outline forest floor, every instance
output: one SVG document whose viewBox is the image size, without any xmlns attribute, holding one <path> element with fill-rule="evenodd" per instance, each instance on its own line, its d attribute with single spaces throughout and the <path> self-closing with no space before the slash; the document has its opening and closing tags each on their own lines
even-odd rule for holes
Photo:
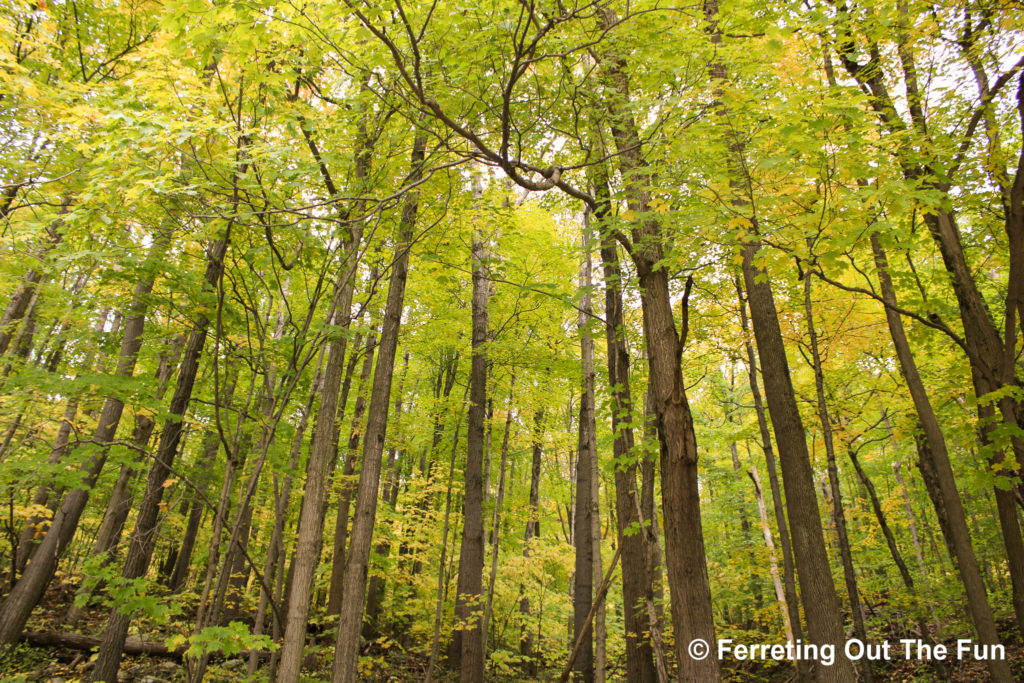
<svg viewBox="0 0 1024 683">
<path fill-rule="evenodd" d="M 87 650 L 57 646 L 35 646 L 25 642 L 0 657 L 0 682 L 71 683 L 88 680 L 91 653 Z M 422 680 L 426 662 L 420 657 L 405 653 L 399 648 L 382 649 L 371 644 L 364 654 L 372 655 L 362 661 L 364 680 L 376 683 L 408 682 Z M 137 683 L 178 683 L 186 680 L 181 659 L 171 656 L 136 655 L 124 657 L 118 681 Z M 75 586 L 58 584 L 50 589 L 28 625 L 26 631 L 57 634 L 69 632 L 61 623 L 64 612 L 74 596 Z M 724 662 L 722 679 L 733 682 L 786 683 L 794 679 L 792 669 L 784 663 L 742 663 Z M 893 661 L 877 663 L 875 678 L 880 682 L 924 682 L 941 680 L 933 667 L 926 663 L 894 657 Z M 211 660 L 206 680 L 214 682 L 247 680 L 247 662 L 241 654 L 228 658 L 216 656 Z M 990 680 L 983 661 L 957 661 L 952 656 L 947 665 L 952 683 L 980 683 Z M 325 645 L 310 652 L 305 663 L 304 681 L 330 680 L 331 648 Z M 1017 680 L 1024 681 L 1024 645 L 1008 621 L 1001 630 L 1006 644 L 1006 656 Z M 101 633 L 108 613 L 102 609 L 88 611 L 76 630 L 80 633 L 97 635 Z M 512 675 L 488 677 L 496 683 L 533 680 L 546 681 L 556 679 L 561 670 L 551 669 L 534 678 Z M 434 677 L 439 683 L 458 680 L 457 672 L 441 670 Z M 956 652 L 956 638 L 949 638 L 945 643 L 952 654 Z M 149 638 L 158 641 L 170 634 L 157 631 L 149 634 Z M 625 680 L 610 670 L 609 681 Z"/>
<path fill-rule="evenodd" d="M 7 682 L 71 683 L 88 680 L 89 653 L 60 647 L 35 647 L 23 644 L 0 659 L 0 680 Z M 185 680 L 182 665 L 173 659 L 141 655 L 124 658 L 118 681 L 141 683 L 177 683 Z M 377 683 L 422 681 L 422 662 L 414 661 L 400 653 L 379 660 L 373 671 L 365 680 Z M 880 682 L 924 682 L 941 680 L 933 669 L 916 661 L 902 662 L 876 671 L 876 680 Z M 725 669 L 722 676 L 726 681 L 747 682 L 782 683 L 793 680 L 792 669 L 779 667 L 773 670 L 741 669 Z M 245 661 L 241 659 L 229 659 L 211 663 L 206 681 L 246 681 Z M 952 683 L 979 683 L 990 680 L 983 662 L 951 662 L 950 672 Z M 1018 680 L 1024 681 L 1024 647 L 1018 643 L 1007 647 L 1007 657 Z M 535 679 L 507 676 L 488 680 L 508 682 L 522 680 L 554 680 L 559 672 L 553 669 Z M 330 662 L 323 657 L 321 670 L 312 676 L 304 677 L 304 681 L 330 680 Z M 457 673 L 441 671 L 434 677 L 439 683 L 458 679 Z"/>
</svg>

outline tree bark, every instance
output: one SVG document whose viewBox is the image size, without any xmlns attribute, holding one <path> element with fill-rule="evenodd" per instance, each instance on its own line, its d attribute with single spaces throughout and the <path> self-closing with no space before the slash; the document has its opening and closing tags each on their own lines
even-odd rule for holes
<svg viewBox="0 0 1024 683">
<path fill-rule="evenodd" d="M 595 214 L 595 222 L 599 232 L 605 294 L 605 326 L 607 349 L 608 382 L 612 396 L 612 415 L 616 521 L 619 544 L 622 548 L 622 581 L 627 679 L 640 683 L 653 683 L 657 676 L 651 642 L 641 636 L 645 630 L 656 631 L 658 624 L 648 624 L 647 603 L 654 603 L 654 573 L 661 560 L 656 534 L 657 522 L 654 507 L 654 467 L 652 458 L 645 458 L 649 479 L 647 499 L 641 501 L 637 486 L 637 468 L 634 456 L 634 439 L 630 382 L 630 359 L 626 342 L 622 295 L 623 277 L 612 230 L 604 222 L 611 209 L 606 168 L 600 165 L 595 168 L 594 186 L 600 203 Z"/>
<path fill-rule="evenodd" d="M 810 277 L 804 277 L 804 299 L 816 393 L 816 406 L 825 444 L 829 486 L 831 493 L 832 513 L 839 546 L 844 576 L 854 627 L 855 636 L 863 643 L 868 643 L 855 569 L 853 563 L 845 513 L 840 486 L 831 421 L 826 403 L 824 377 L 813 313 Z M 864 680 L 868 683 L 873 683 L 875 677 L 870 658 L 862 658 Z"/>
<path fill-rule="evenodd" d="M 366 406 L 366 393 L 369 389 L 376 341 L 375 331 L 371 329 L 367 336 L 359 382 L 359 389 L 352 417 L 352 426 L 347 442 L 347 455 L 342 475 L 341 489 L 335 523 L 333 541 L 332 563 L 327 610 L 328 615 L 339 614 L 342 596 L 342 581 L 344 573 L 350 507 L 354 484 L 351 480 L 354 475 L 356 456 L 362 430 L 362 424 Z"/>
<path fill-rule="evenodd" d="M 66 494 L 52 521 L 46 534 L 34 553 L 34 560 L 0 606 L 0 648 L 5 649 L 17 641 L 30 615 L 53 576 L 59 559 L 72 539 L 93 487 L 105 464 L 109 444 L 114 438 L 124 407 L 123 401 L 117 397 L 109 397 L 105 402 L 92 438 L 95 450 L 82 466 L 83 485 Z M 132 376 L 142 342 L 148 296 L 153 287 L 154 273 L 145 272 L 136 286 L 126 317 L 115 376 L 125 379 Z M 156 257 L 165 243 L 162 236 L 154 244 L 149 267 L 154 267 Z"/>
<path fill-rule="evenodd" d="M 889 329 L 903 376 L 915 407 L 922 429 L 919 452 L 922 474 L 933 477 L 942 501 L 933 499 L 940 521 L 946 519 L 942 529 L 953 554 L 968 599 L 968 608 L 980 642 L 991 645 L 1001 643 L 979 566 L 971 542 L 963 506 L 956 484 L 944 436 L 920 375 L 899 314 L 892 308 L 898 305 L 888 267 L 887 256 L 877 236 L 873 232 L 871 242 Z M 994 681 L 998 683 L 1009 683 L 1013 678 L 1006 661 L 991 659 L 985 663 Z"/>
<path fill-rule="evenodd" d="M 761 241 L 749 239 L 742 247 L 744 276 L 754 333 L 762 366 L 767 402 L 779 449 L 789 520 L 792 526 L 795 561 L 811 641 L 819 645 L 832 644 L 841 652 L 845 641 L 835 588 L 832 579 L 815 491 L 815 483 L 803 425 L 796 402 L 774 299 L 767 273 L 754 263 Z M 855 679 L 852 663 L 843 656 L 831 667 L 817 667 L 815 678 L 822 683 L 833 681 L 849 682 Z"/>
<path fill-rule="evenodd" d="M 529 559 L 531 552 L 531 541 L 540 534 L 539 517 L 539 488 L 542 459 L 542 427 L 544 420 L 544 408 L 538 408 L 534 415 L 534 433 L 532 443 L 532 460 L 530 480 L 528 517 L 524 534 L 523 557 Z M 528 622 L 531 611 L 530 601 L 522 583 L 520 587 L 521 596 L 519 606 L 520 613 L 523 617 L 523 625 L 520 640 L 520 654 L 525 658 L 524 671 L 527 675 L 536 675 L 536 663 L 533 648 L 533 639 L 529 629 Z"/>
<path fill-rule="evenodd" d="M 426 672 L 424 678 L 424 683 L 431 683 L 434 669 L 436 668 L 440 654 L 440 631 L 445 588 L 446 564 L 448 548 L 448 539 L 450 531 L 450 519 L 452 503 L 452 486 L 454 477 L 456 457 L 459 441 L 458 436 L 462 420 L 462 414 L 460 410 L 455 426 L 451 450 L 449 458 L 449 468 L 446 491 L 442 533 L 442 540 L 439 561 L 431 649 Z M 469 387 L 468 382 L 463 401 L 468 397 Z"/>
<path fill-rule="evenodd" d="M 381 466 L 396 353 L 403 309 L 409 260 L 419 201 L 418 191 L 410 190 L 405 197 L 389 282 L 388 294 L 381 330 L 380 341 L 363 448 L 363 455 L 351 533 L 350 549 L 344 576 L 342 605 L 340 613 L 333 669 L 335 682 L 355 682 L 358 677 L 358 648 L 373 530 L 380 484 Z M 422 178 L 426 144 L 425 133 L 417 132 L 412 149 L 409 182 L 415 183 Z"/>
<path fill-rule="evenodd" d="M 506 474 L 509 451 L 509 441 L 513 419 L 515 376 L 514 372 L 510 380 L 509 395 L 506 411 L 506 418 L 500 456 L 498 489 L 492 517 L 491 548 L 491 560 L 486 603 L 482 625 L 485 656 L 486 657 L 487 648 L 498 565 L 502 508 L 506 490 Z"/>
<path fill-rule="evenodd" d="M 310 455 L 307 462 L 305 487 L 296 535 L 297 542 L 288 592 L 283 641 L 278 664 L 278 682 L 283 683 L 298 683 L 305 644 L 311 590 L 321 548 L 326 499 L 331 461 L 336 453 L 336 419 L 348 337 L 343 332 L 330 341 Z M 339 317 L 334 324 L 346 330 L 350 324 L 352 302 L 362 234 L 361 228 L 357 222 L 349 235 L 345 258 L 335 288 L 335 315 Z"/>
<path fill-rule="evenodd" d="M 585 226 L 583 240 L 584 260 L 581 266 L 580 281 L 581 298 L 577 323 L 580 336 L 582 380 L 578 425 L 575 512 L 574 516 L 575 570 L 573 580 L 573 610 L 574 616 L 573 641 L 579 644 L 573 668 L 577 679 L 587 683 L 593 683 L 595 675 L 594 666 L 594 636 L 589 619 L 594 592 L 594 540 L 592 531 L 595 502 L 592 480 L 596 472 L 596 426 L 594 410 L 594 343 L 586 329 L 591 308 L 589 289 L 590 283 L 590 257 L 588 237 Z"/>
<path fill-rule="evenodd" d="M 38 287 L 45 273 L 43 268 L 29 268 L 23 276 L 21 282 L 10 299 L 0 319 L 0 356 L 4 355 L 17 333 L 18 325 L 25 316 L 30 305 L 35 299 Z M 57 219 L 47 227 L 47 238 L 36 257 L 40 261 L 45 264 L 48 254 L 62 242 L 63 234 L 60 230 L 63 225 L 62 217 L 68 213 L 71 205 L 71 198 L 66 196 L 62 199 Z"/>
<path fill-rule="evenodd" d="M 202 500 L 206 495 L 210 482 L 210 476 L 200 476 L 198 483 L 200 490 L 194 498 L 191 505 L 185 531 L 172 573 L 168 581 L 168 587 L 172 593 L 178 593 L 183 590 L 188 579 L 191 558 L 199 528 L 205 508 L 205 504 Z M 212 431 L 205 435 L 202 454 L 199 459 L 199 468 L 201 475 L 203 470 L 209 470 L 214 464 L 220 444 L 219 435 Z M 198 494 L 202 493 L 202 499 Z"/>
<path fill-rule="evenodd" d="M 472 353 L 470 376 L 470 402 L 467 421 L 467 457 L 465 473 L 464 510 L 455 613 L 461 644 L 458 665 L 462 683 L 481 683 L 484 677 L 485 663 L 481 617 L 483 593 L 482 577 L 484 548 L 483 547 L 482 472 L 487 386 L 488 303 L 490 294 L 489 272 L 486 262 L 488 253 L 482 228 L 473 236 Z"/>
<path fill-rule="evenodd" d="M 777 561 L 775 553 L 775 546 L 764 499 L 762 486 L 756 465 L 752 464 L 747 472 L 753 484 L 761 525 L 762 533 L 768 553 L 769 561 L 769 570 L 774 586 L 777 601 L 780 607 L 784 629 L 788 641 L 796 642 L 792 627 L 785 589 L 779 574 Z"/>
<path fill-rule="evenodd" d="M 156 529 L 165 482 L 172 468 L 184 427 L 183 418 L 188 408 L 210 322 L 204 313 L 200 313 L 194 324 L 185 348 L 174 393 L 169 406 L 169 416 L 162 429 L 160 441 L 148 474 L 146 490 L 141 502 L 122 574 L 123 579 L 130 580 L 143 577 L 149 566 L 156 540 Z M 131 617 L 115 608 L 109 618 L 91 677 L 93 681 L 115 680 L 122 655 Z M 223 238 L 213 243 L 208 251 L 206 272 L 204 278 L 204 292 L 211 294 L 217 289 L 223 270 L 232 224 L 229 222 Z"/>
<path fill-rule="evenodd" d="M 679 675 L 684 680 L 719 681 L 721 676 L 717 657 L 694 660 L 687 653 L 687 645 L 697 638 L 713 644 L 716 639 L 701 519 L 697 447 L 692 417 L 681 372 L 681 358 L 685 338 L 675 327 L 667 270 L 663 265 L 663 228 L 650 211 L 651 171 L 644 157 L 640 136 L 630 108 L 629 82 L 622 59 L 609 55 L 603 65 L 610 88 L 609 106 L 610 122 L 629 209 L 638 215 L 647 217 L 632 226 L 632 257 L 638 273 L 650 369 L 649 373 L 659 438 L 666 555 Z M 610 8 L 601 14 L 603 27 L 610 29 L 617 20 Z"/>
</svg>

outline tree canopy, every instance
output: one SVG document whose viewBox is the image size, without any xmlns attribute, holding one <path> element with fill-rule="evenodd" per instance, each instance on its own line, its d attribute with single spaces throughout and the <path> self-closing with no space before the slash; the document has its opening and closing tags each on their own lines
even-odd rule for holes
<svg viewBox="0 0 1024 683">
<path fill-rule="evenodd" d="M 762 681 L 1019 680 L 1024 676 L 1024 480 L 1024 149 L 1024 24 L 1018 0 L 727 2 L 491 0 L 484 3 L 150 0 L 6 0 L 0 27 L 0 507 L 0 675 L 9 680 L 397 680 Z M 736 646 L 791 643 L 815 648 L 802 654 L 746 656 Z M 850 656 L 852 641 L 885 649 L 886 656 Z"/>
</svg>

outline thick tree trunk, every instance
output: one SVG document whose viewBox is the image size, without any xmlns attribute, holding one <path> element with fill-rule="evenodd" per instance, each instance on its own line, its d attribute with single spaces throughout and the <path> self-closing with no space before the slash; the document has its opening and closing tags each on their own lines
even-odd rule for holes
<svg viewBox="0 0 1024 683">
<path fill-rule="evenodd" d="M 680 364 L 685 340 L 676 330 L 667 271 L 663 264 L 663 229 L 650 210 L 651 173 L 643 156 L 641 140 L 630 107 L 629 81 L 621 60 L 611 56 L 604 65 L 611 92 L 609 103 L 610 121 L 629 209 L 638 215 L 648 217 L 632 227 L 633 260 L 637 269 L 642 297 L 644 327 L 648 350 L 653 404 L 659 433 L 662 492 L 666 543 L 665 552 L 680 679 L 718 682 L 721 678 L 717 657 L 694 659 L 687 652 L 688 645 L 698 638 L 712 645 L 716 639 L 701 519 L 696 440 L 690 408 L 686 397 Z M 604 26 L 610 28 L 617 20 L 610 9 L 601 14 Z"/>
<path fill-rule="evenodd" d="M 767 402 L 779 450 L 789 519 L 793 534 L 793 547 L 810 640 L 818 645 L 831 644 L 841 652 L 845 641 L 836 593 L 832 578 L 815 491 L 815 483 L 803 425 L 796 402 L 774 299 L 767 273 L 755 264 L 760 241 L 749 241 L 743 245 L 743 273 L 749 301 L 753 329 L 762 366 Z M 846 657 L 840 657 L 832 667 L 817 666 L 815 676 L 819 682 L 835 681 L 846 683 L 856 679 L 852 664 Z"/>
<path fill-rule="evenodd" d="M 418 191 L 412 190 L 405 197 L 390 277 L 388 293 L 382 325 L 378 355 L 363 447 L 363 454 L 351 533 L 350 550 L 345 570 L 342 600 L 333 668 L 335 681 L 354 682 L 358 677 L 358 649 L 373 531 L 380 483 L 381 465 L 390 401 L 391 388 L 406 287 L 409 259 L 418 208 Z M 426 141 L 425 134 L 417 132 L 413 146 L 408 181 L 414 183 L 422 178 Z"/>
<path fill-rule="evenodd" d="M 923 219 L 940 253 L 956 298 L 963 329 L 963 347 L 969 362 L 978 406 L 982 438 L 997 476 L 1008 479 L 1007 485 L 994 487 L 998 514 L 1012 584 L 1012 597 L 1018 628 L 1024 630 L 1024 544 L 1012 492 L 1021 482 L 1020 473 L 1000 466 L 1006 455 L 992 440 L 996 415 L 1016 433 L 1023 426 L 1021 404 L 1008 393 L 993 401 L 988 395 L 1006 388 L 1017 389 L 1020 384 L 1015 361 L 1016 331 L 1015 319 L 1024 289 L 1024 178 L 1018 173 L 1012 194 L 1003 194 L 1006 227 L 1008 238 L 1009 271 L 1005 304 L 1005 339 L 1001 336 L 967 261 L 954 209 L 944 205 L 923 213 Z M 872 93 L 872 104 L 880 120 L 890 133 L 902 136 L 912 130 L 925 143 L 928 137 L 926 116 L 917 79 L 917 70 L 906 27 L 900 27 L 897 36 L 903 79 L 908 98 L 911 129 L 901 120 L 886 85 L 884 72 L 874 63 L 867 65 L 856 63 L 854 54 L 842 44 L 839 56 L 848 73 Z M 930 144 L 922 144 L 918 151 L 910 144 L 902 144 L 896 156 L 906 179 L 938 194 L 952 204 L 950 174 L 944 163 L 936 164 L 931 155 Z M 1011 443 L 1016 461 L 1024 461 L 1024 439 L 1012 436 Z M 1017 97 L 1021 120 L 1024 125 L 1024 86 L 1023 82 L 1018 89 Z M 1024 154 L 1022 150 L 1019 167 L 1024 171 Z M 870 47 L 877 54 L 877 43 Z"/>
</svg>

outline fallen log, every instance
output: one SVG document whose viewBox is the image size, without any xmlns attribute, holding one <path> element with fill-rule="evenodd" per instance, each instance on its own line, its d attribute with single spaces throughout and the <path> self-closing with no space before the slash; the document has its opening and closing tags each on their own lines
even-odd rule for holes
<svg viewBox="0 0 1024 683">
<path fill-rule="evenodd" d="M 25 632 L 23 638 L 28 644 L 38 647 L 60 647 L 88 651 L 98 647 L 102 643 L 100 638 L 74 633 L 42 632 Z M 162 642 L 143 639 L 137 636 L 129 636 L 125 642 L 124 653 L 128 655 L 148 655 L 173 659 L 177 661 L 181 661 L 186 648 L 170 649 Z"/>
</svg>

